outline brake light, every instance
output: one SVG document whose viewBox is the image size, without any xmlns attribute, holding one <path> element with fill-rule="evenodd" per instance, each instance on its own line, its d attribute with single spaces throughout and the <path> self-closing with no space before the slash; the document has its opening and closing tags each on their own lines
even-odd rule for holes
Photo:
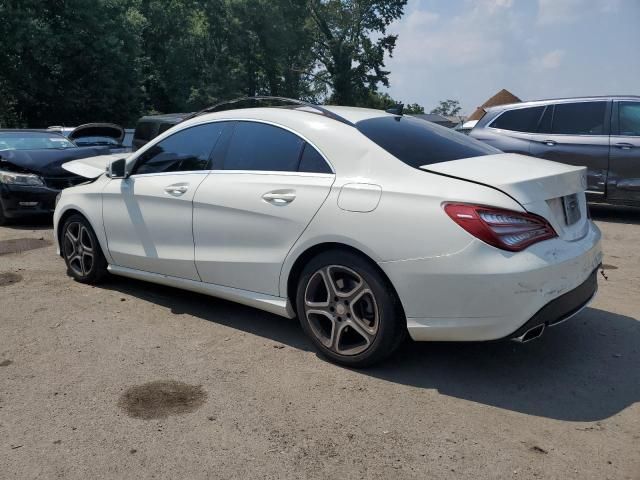
<svg viewBox="0 0 640 480">
<path fill-rule="evenodd" d="M 552 238 L 558 235 L 548 221 L 537 215 L 479 205 L 450 203 L 444 205 L 445 212 L 460 226 L 477 238 L 495 247 L 509 251 L 520 251 L 535 243 Z"/>
</svg>

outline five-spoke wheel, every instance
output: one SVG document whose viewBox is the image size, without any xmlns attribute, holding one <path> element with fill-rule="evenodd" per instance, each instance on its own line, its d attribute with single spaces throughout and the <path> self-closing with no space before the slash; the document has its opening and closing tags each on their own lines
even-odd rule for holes
<svg viewBox="0 0 640 480">
<path fill-rule="evenodd" d="M 62 253 L 68 269 L 68 273 L 75 279 L 81 282 L 88 283 L 93 283 L 99 281 L 106 271 L 106 262 L 102 253 L 96 237 L 91 227 L 84 217 L 77 215 L 73 215 L 65 222 L 60 239 Z"/>
<path fill-rule="evenodd" d="M 311 277 L 307 285 L 305 296 L 305 314 L 314 334 L 326 347 L 341 355 L 353 355 L 363 352 L 372 344 L 378 331 L 379 319 L 378 309 L 375 297 L 367 282 L 355 270 L 339 265 L 330 265 L 318 269 Z"/>
<path fill-rule="evenodd" d="M 361 256 L 345 251 L 338 250 L 321 254 L 310 261 L 303 270 L 298 288 L 297 312 L 303 327 L 322 353 L 339 362 L 351 366 L 366 366 L 390 354 L 399 344 L 405 330 L 402 313 L 392 288 L 377 268 Z"/>
</svg>

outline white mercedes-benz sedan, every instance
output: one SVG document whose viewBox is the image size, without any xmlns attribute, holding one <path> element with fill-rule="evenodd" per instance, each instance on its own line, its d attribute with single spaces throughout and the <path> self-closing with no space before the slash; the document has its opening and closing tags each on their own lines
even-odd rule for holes
<svg viewBox="0 0 640 480">
<path fill-rule="evenodd" d="M 481 341 L 508 338 L 524 341 L 539 337 L 546 328 L 569 318 L 586 306 L 597 290 L 597 269 L 601 262 L 600 232 L 589 218 L 585 197 L 585 169 L 496 150 L 463 135 L 405 114 L 347 107 L 321 107 L 290 100 L 287 106 L 236 109 L 197 114 L 167 131 L 125 159 L 111 159 L 107 169 L 93 167 L 81 159 L 65 167 L 94 180 L 62 191 L 53 218 L 59 252 L 75 280 L 94 284 L 108 272 L 224 298 L 293 319 L 296 315 L 316 348 L 332 360 L 348 366 L 367 366 L 393 353 L 407 334 L 416 341 Z"/>
</svg>

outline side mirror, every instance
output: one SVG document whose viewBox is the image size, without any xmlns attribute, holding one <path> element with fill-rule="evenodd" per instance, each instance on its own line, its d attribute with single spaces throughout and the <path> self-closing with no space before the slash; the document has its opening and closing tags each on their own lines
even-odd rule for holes
<svg viewBox="0 0 640 480">
<path fill-rule="evenodd" d="M 126 159 L 118 159 L 114 161 L 109 165 L 108 176 L 111 178 L 126 178 Z"/>
</svg>

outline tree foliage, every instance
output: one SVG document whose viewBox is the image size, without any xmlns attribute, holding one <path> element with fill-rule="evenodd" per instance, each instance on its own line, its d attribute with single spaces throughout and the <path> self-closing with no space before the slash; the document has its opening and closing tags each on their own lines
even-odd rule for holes
<svg viewBox="0 0 640 480">
<path fill-rule="evenodd" d="M 442 116 L 455 116 L 459 114 L 461 110 L 461 107 L 458 100 L 449 99 L 440 101 L 438 106 L 429 113 L 444 115 Z"/>
<path fill-rule="evenodd" d="M 405 113 L 410 114 L 424 114 L 424 107 L 416 103 L 412 103 L 414 104 L 409 104 L 405 106 L 404 111 Z"/>
<path fill-rule="evenodd" d="M 264 94 L 387 109 L 395 103 L 388 94 L 378 93 L 378 86 L 389 84 L 389 72 L 384 69 L 384 56 L 392 53 L 397 37 L 386 32 L 390 23 L 402 15 L 407 0 L 0 0 L 0 125 L 42 127 L 55 124 L 74 125 L 91 121 L 110 121 L 131 126 L 139 116 L 147 113 L 193 111 L 226 98 Z"/>
</svg>

